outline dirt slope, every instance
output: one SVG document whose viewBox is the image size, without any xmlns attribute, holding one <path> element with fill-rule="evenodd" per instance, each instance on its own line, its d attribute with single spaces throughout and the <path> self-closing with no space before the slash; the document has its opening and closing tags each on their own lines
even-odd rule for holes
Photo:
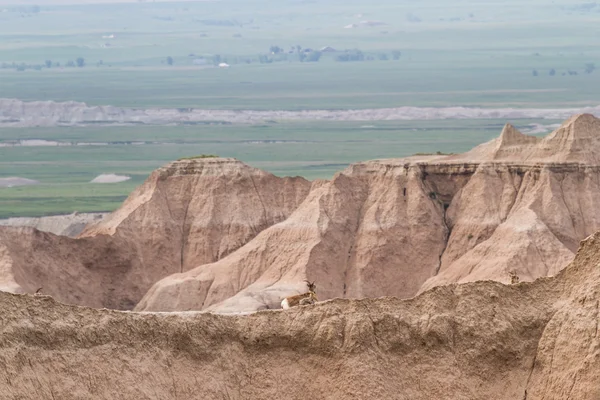
<svg viewBox="0 0 600 400">
<path fill-rule="evenodd" d="M 544 139 L 523 135 L 510 125 L 506 126 L 499 138 L 460 155 L 391 160 L 378 160 L 352 165 L 329 182 L 316 184 L 306 199 L 287 220 L 271 227 L 231 255 L 214 263 L 166 278 L 154 285 L 138 305 L 137 310 L 198 310 L 207 308 L 224 312 L 276 308 L 283 297 L 303 290 L 301 281 L 307 277 L 318 282 L 321 299 L 339 297 L 356 298 L 386 295 L 406 298 L 436 285 L 491 279 L 508 283 L 510 271 L 515 271 L 521 280 L 530 281 L 543 276 L 552 276 L 572 260 L 579 241 L 600 228 L 600 163 L 600 121 L 590 115 L 578 115 Z"/>
<path fill-rule="evenodd" d="M 375 297 L 383 294 L 409 297 L 415 294 L 427 278 L 433 275 L 438 267 L 445 244 L 447 232 L 443 224 L 443 206 L 429 196 L 430 188 L 422 179 L 423 171 L 420 165 L 411 166 L 368 163 L 352 166 L 349 171 L 337 175 L 332 181 L 316 183 L 307 198 L 288 219 L 262 232 L 253 240 L 229 256 L 213 264 L 204 265 L 182 274 L 173 275 L 156 284 L 137 307 L 141 310 L 179 310 L 200 309 L 226 301 L 218 307 L 220 311 L 250 311 L 266 307 L 271 308 L 277 307 L 282 297 L 302 288 L 302 280 L 307 276 L 319 283 L 319 293 L 322 298 L 343 297 Z M 464 180 L 459 179 L 455 182 L 448 182 L 448 191 L 456 190 Z M 455 168 L 451 166 L 438 171 L 441 180 Z"/>
<path fill-rule="evenodd" d="M 583 243 L 574 262 L 556 277 L 508 286 L 493 281 L 440 287 L 409 300 L 390 299 L 336 300 L 286 311 L 270 310 L 246 316 L 228 316 L 200 313 L 149 314 L 96 310 L 58 304 L 50 298 L 0 293 L 0 325 L 1 399 L 79 398 L 160 399 L 270 399 L 274 398 L 297 399 L 433 399 L 599 399 L 600 339 L 597 334 L 600 293 L 600 232 Z"/>
<path fill-rule="evenodd" d="M 172 163 L 153 172 L 144 184 L 129 196 L 121 208 L 104 219 L 97 225 L 88 227 L 79 237 L 89 237 L 106 234 L 120 241 L 141 247 L 140 257 L 148 258 L 167 257 L 170 263 L 177 259 L 181 272 L 201 264 L 216 261 L 240 247 L 266 228 L 285 219 L 305 199 L 311 184 L 303 178 L 280 178 L 231 158 L 208 158 L 203 159 L 183 160 Z"/>
<path fill-rule="evenodd" d="M 153 283 L 166 276 L 201 264 L 218 260 L 241 246 L 267 227 L 286 218 L 306 196 L 311 183 L 301 178 L 279 178 L 232 159 L 215 158 L 177 161 L 155 171 L 125 202 L 121 208 L 95 225 L 89 227 L 76 239 L 61 237 L 27 228 L 0 228 L 0 245 L 4 250 L 0 268 L 7 272 L 0 274 L 0 289 L 16 292 L 32 292 L 43 286 L 43 291 L 66 303 L 131 310 Z"/>
<path fill-rule="evenodd" d="M 497 146 L 493 153 L 494 162 L 491 166 L 481 165 L 464 188 L 451 202 L 446 217 L 452 233 L 443 257 L 441 272 L 424 284 L 422 290 L 439 284 L 487 279 L 507 279 L 506 271 L 515 270 L 523 280 L 531 280 L 541 276 L 554 275 L 570 260 L 580 240 L 600 228 L 600 215 L 597 211 L 600 205 L 600 121 L 591 115 L 579 115 L 571 118 L 544 139 L 533 141 L 511 128 L 506 128 L 498 141 L 506 146 Z M 486 145 L 469 152 L 452 159 L 469 159 Z M 512 131 L 512 140 L 503 141 L 506 131 Z M 497 160 L 520 160 L 502 165 L 497 164 Z"/>
</svg>

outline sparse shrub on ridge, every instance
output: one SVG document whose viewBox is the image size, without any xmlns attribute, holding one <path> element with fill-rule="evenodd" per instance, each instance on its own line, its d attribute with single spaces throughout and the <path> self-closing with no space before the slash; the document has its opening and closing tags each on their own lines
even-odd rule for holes
<svg viewBox="0 0 600 400">
<path fill-rule="evenodd" d="M 438 155 L 453 155 L 457 153 L 449 152 L 436 151 L 435 153 L 422 152 L 418 152 L 413 155 L 416 156 L 421 156 Z"/>
<path fill-rule="evenodd" d="M 192 156 L 179 158 L 178 161 L 189 160 L 197 159 L 210 158 L 216 158 L 220 157 L 218 155 L 208 154 L 202 154 L 200 155 Z"/>
</svg>

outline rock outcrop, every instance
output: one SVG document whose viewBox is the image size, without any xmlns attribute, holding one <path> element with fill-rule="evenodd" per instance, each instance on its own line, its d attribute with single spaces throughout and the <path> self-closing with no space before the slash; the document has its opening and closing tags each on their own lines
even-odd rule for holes
<svg viewBox="0 0 600 400">
<path fill-rule="evenodd" d="M 493 140 L 476 147 L 470 151 L 465 153 L 448 157 L 445 161 L 485 162 L 500 161 L 523 164 L 540 163 L 580 163 L 595 166 L 600 165 L 600 120 L 591 114 L 578 114 L 568 119 L 557 129 L 544 138 L 541 138 L 525 135 L 509 124 L 505 126 L 499 138 Z"/>
<path fill-rule="evenodd" d="M 320 298 L 394 296 L 406 298 L 437 285 L 491 279 L 509 283 L 512 271 L 523 281 L 554 275 L 573 258 L 578 242 L 600 228 L 600 162 L 600 122 L 592 115 L 577 115 L 544 139 L 529 137 L 508 124 L 499 138 L 460 155 L 413 158 L 398 160 L 378 160 L 352 165 L 329 182 L 316 184 L 306 199 L 288 219 L 267 229 L 234 253 L 216 262 L 168 277 L 154 285 L 138 305 L 137 310 L 212 310 L 227 312 L 277 308 L 282 297 L 301 291 L 303 278 L 317 281 Z"/>
<path fill-rule="evenodd" d="M 524 135 L 508 124 L 499 137 L 464 154 L 370 161 L 354 164 L 328 181 L 309 182 L 301 178 L 279 178 L 231 159 L 180 160 L 154 172 L 129 198 L 121 208 L 96 225 L 89 227 L 76 239 L 60 238 L 30 230 L 0 230 L 2 257 L 0 284 L 5 290 L 34 292 L 39 286 L 63 302 L 99 307 L 153 311 L 209 310 L 238 313 L 278 307 L 282 298 L 303 291 L 303 279 L 316 280 L 320 299 L 390 296 L 408 298 L 435 286 L 483 280 L 510 282 L 513 273 L 523 282 L 557 274 L 572 259 L 580 241 L 600 228 L 600 121 L 591 115 L 576 115 L 544 139 Z"/>
<path fill-rule="evenodd" d="M 47 297 L 0 293 L 0 363 L 1 399 L 77 398 L 164 399 L 282 398 L 289 399 L 447 399 L 550 400 L 575 399 L 590 400 L 600 398 L 599 367 L 598 305 L 600 301 L 600 232 L 584 241 L 573 263 L 555 277 L 513 285 L 485 282 L 439 287 L 408 300 L 389 298 L 354 300 L 338 299 L 285 311 L 272 309 L 245 316 L 226 316 L 207 313 L 127 313 L 62 305 Z"/>
<path fill-rule="evenodd" d="M 37 185 L 41 182 L 35 180 L 19 177 L 9 177 L 5 178 L 0 178 L 0 188 L 7 188 L 22 186 L 26 186 Z"/>
<path fill-rule="evenodd" d="M 311 183 L 303 178 L 280 178 L 231 158 L 202 158 L 176 161 L 153 172 L 143 185 L 136 189 L 118 210 L 108 216 L 97 225 L 89 226 L 79 237 L 108 235 L 121 242 L 126 242 L 133 246 L 141 246 L 140 257 L 156 260 L 159 256 L 167 258 L 169 263 L 177 263 L 181 273 L 201 264 L 217 261 L 245 244 L 266 228 L 287 218 L 307 196 Z"/>
<path fill-rule="evenodd" d="M 187 124 L 238 123 L 263 123 L 274 120 L 288 121 L 292 120 L 359 121 L 471 119 L 552 119 L 561 120 L 577 113 L 588 113 L 600 115 L 600 106 L 579 108 L 546 109 L 506 108 L 445 107 L 408 107 L 343 110 L 302 110 L 298 111 L 280 110 L 229 110 L 186 108 L 131 108 L 106 105 L 89 105 L 82 102 L 70 101 L 66 102 L 44 101 L 36 101 L 26 102 L 15 99 L 0 98 L 0 126 L 18 127 L 47 126 L 115 125 L 132 124 L 164 125 L 176 123 Z"/>
<path fill-rule="evenodd" d="M 54 234 L 63 236 L 76 237 L 84 230 L 87 225 L 98 221 L 108 214 L 106 213 L 75 213 L 67 215 L 61 215 L 42 217 L 19 217 L 4 219 L 0 220 L 0 226 L 31 227 L 44 232 L 49 232 Z"/>
<path fill-rule="evenodd" d="M 31 293 L 41 287 L 43 292 L 67 303 L 121 309 L 131 309 L 156 280 L 174 273 L 182 272 L 198 265 L 216 261 L 237 249 L 266 228 L 285 219 L 302 201 L 309 191 L 310 183 L 302 178 L 279 178 L 233 159 L 208 158 L 177 161 L 155 171 L 125 202 L 122 207 L 96 224 L 90 226 L 76 239 L 60 237 L 29 228 L 0 228 L 0 246 L 4 248 L 1 268 L 11 273 L 0 274 L 0 290 Z"/>
</svg>

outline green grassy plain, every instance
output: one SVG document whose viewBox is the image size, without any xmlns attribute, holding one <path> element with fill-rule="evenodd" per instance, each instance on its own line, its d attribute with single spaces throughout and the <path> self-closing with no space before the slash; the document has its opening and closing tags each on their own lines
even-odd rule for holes
<svg viewBox="0 0 600 400">
<path fill-rule="evenodd" d="M 0 69 L 0 96 L 28 100 L 76 100 L 98 105 L 106 104 L 136 107 L 191 107 L 245 109 L 313 109 L 390 107 L 404 105 L 427 106 L 462 105 L 490 107 L 504 106 L 519 107 L 579 106 L 597 101 L 596 88 L 600 82 L 600 73 L 584 74 L 585 64 L 600 60 L 600 49 L 595 42 L 600 33 L 600 13 L 579 11 L 571 1 L 556 1 L 550 5 L 540 0 L 525 2 L 508 0 L 499 5 L 471 1 L 447 2 L 430 0 L 418 2 L 384 0 L 368 6 L 362 2 L 330 0 L 319 4 L 307 1 L 229 0 L 218 2 L 188 2 L 43 6 L 37 14 L 18 7 L 0 13 L 0 62 L 11 63 L 43 64 L 45 60 L 62 63 L 84 57 L 87 65 L 83 68 L 47 68 L 20 72 L 10 69 Z M 267 55 L 272 44 L 288 50 L 293 46 L 316 49 L 329 45 L 339 50 L 359 49 L 376 60 L 359 62 L 334 62 L 335 54 L 324 53 L 319 63 L 299 63 L 294 54 L 286 61 L 263 64 L 257 62 L 258 54 Z M 228 70 L 193 66 L 193 59 L 216 56 L 233 65 Z M 395 50 L 403 51 L 399 60 L 380 61 L 379 56 Z M 380 21 L 385 25 L 365 27 L 360 21 Z M 174 57 L 174 66 L 166 65 L 167 56 Z M 348 24 L 357 24 L 356 29 L 344 29 Z M 568 75 L 567 70 L 578 71 L 578 76 Z M 547 75 L 551 69 L 556 69 L 556 77 Z M 531 76 L 535 68 L 540 76 Z"/>
<path fill-rule="evenodd" d="M 28 147 L 0 148 L 0 177 L 19 176 L 40 181 L 41 185 L 22 187 L 0 188 L 0 218 L 14 216 L 34 216 L 74 212 L 115 210 L 133 188 L 141 183 L 152 170 L 173 160 L 205 154 L 237 158 L 255 167 L 265 169 L 279 176 L 304 176 L 310 179 L 331 177 L 350 163 L 369 159 L 403 157 L 417 153 L 450 152 L 461 152 L 498 135 L 504 122 L 499 120 L 457 121 L 317 122 L 278 123 L 254 125 L 139 127 L 36 128 L 29 131 L 28 139 L 42 139 L 73 143 L 92 142 L 112 142 L 102 146 Z M 111 184 L 93 184 L 89 182 L 103 172 L 131 176 L 129 181 Z M 24 129 L 1 129 L 0 142 L 24 137 Z M 145 143 L 134 145 L 123 142 L 124 137 L 131 141 Z M 527 124 L 540 121 L 522 120 L 519 124 Z M 543 121 L 546 125 L 554 121 Z"/>
<path fill-rule="evenodd" d="M 225 109 L 282 110 L 376 108 L 406 106 L 451 106 L 537 108 L 589 106 L 600 104 L 600 72 L 584 73 L 585 64 L 600 63 L 600 47 L 596 44 L 600 33 L 600 7 L 561 0 L 553 2 L 508 0 L 498 3 L 463 0 L 384 1 L 330 0 L 320 2 L 293 0 L 225 0 L 217 2 L 187 2 L 74 5 L 11 6 L 9 0 L 0 0 L 0 66 L 0 97 L 27 100 L 83 101 L 91 105 Z M 0 128 L 0 140 L 39 139 L 75 142 L 111 142 L 103 146 L 41 147 L 0 147 L 0 177 L 17 176 L 39 180 L 42 184 L 30 187 L 0 188 L 0 217 L 112 210 L 155 168 L 175 159 L 202 154 L 230 156 L 280 175 L 302 175 L 308 178 L 329 178 L 349 163 L 367 159 L 405 156 L 421 152 L 462 152 L 499 134 L 505 121 L 493 120 L 458 121 L 285 122 L 256 125 L 213 125 L 152 127 Z M 273 63 L 258 63 L 259 56 L 267 56 L 273 44 L 288 50 L 294 46 L 315 49 L 330 45 L 338 50 L 359 49 L 371 60 L 356 62 L 335 62 L 336 53 L 323 53 L 319 62 L 299 62 L 296 54 L 276 57 Z M 130 181 L 114 184 L 89 184 L 101 172 L 131 175 Z M 218 57 L 232 66 L 227 69 L 193 65 L 193 59 Z M 66 63 L 84 57 L 85 67 L 65 67 Z M 511 121 L 517 125 L 557 121 Z M 42 65 L 47 59 L 54 65 L 35 69 L 28 66 Z M 390 59 L 394 50 L 403 52 L 399 60 Z M 26 71 L 17 71 L 12 65 L 27 65 Z M 174 65 L 166 65 L 170 55 Z"/>
<path fill-rule="evenodd" d="M 542 76 L 532 77 L 530 67 L 495 68 L 465 66 L 461 68 L 439 68 L 441 60 L 431 61 L 431 65 L 412 65 L 407 60 L 346 63 L 335 62 L 240 65 L 227 69 L 209 68 L 153 70 L 117 69 L 90 67 L 81 69 L 29 71 L 21 72 L 0 70 L 0 92 L 2 97 L 30 100 L 84 101 L 89 104 L 134 107 L 164 107 L 185 108 L 278 110 L 376 108 L 406 106 L 458 106 L 534 108 L 573 107 L 597 104 L 599 99 L 596 88 L 600 86 L 600 73 L 571 76 L 549 76 L 544 71 Z M 575 65 L 584 65 L 583 59 Z"/>
</svg>

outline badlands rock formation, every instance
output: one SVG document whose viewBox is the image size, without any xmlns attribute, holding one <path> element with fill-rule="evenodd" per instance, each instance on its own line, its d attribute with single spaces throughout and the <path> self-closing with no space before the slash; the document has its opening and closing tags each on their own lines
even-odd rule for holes
<svg viewBox="0 0 600 400">
<path fill-rule="evenodd" d="M 491 279 L 509 283 L 512 270 L 524 281 L 554 275 L 572 259 L 579 241 L 600 228 L 600 121 L 591 115 L 578 115 L 565 122 L 560 128 L 543 139 L 523 135 L 510 125 L 505 127 L 500 137 L 461 155 L 395 160 L 379 160 L 354 164 L 328 182 L 316 182 L 307 198 L 286 220 L 263 231 L 243 247 L 219 261 L 168 277 L 154 285 L 137 306 L 137 310 L 212 310 L 222 312 L 251 311 L 266 308 L 277 308 L 282 297 L 302 290 L 302 280 L 307 277 L 317 282 L 320 299 L 389 296 L 407 298 L 436 285 Z"/>
<path fill-rule="evenodd" d="M 407 107 L 372 109 L 342 110 L 263 111 L 259 110 L 219 110 L 188 108 L 169 109 L 165 108 L 152 108 L 144 109 L 109 106 L 90 106 L 85 103 L 72 101 L 66 102 L 42 101 L 25 102 L 15 99 L 0 99 L 0 126 L 61 126 L 84 125 L 141 124 L 160 125 L 176 123 L 190 124 L 201 123 L 262 123 L 272 120 L 325 120 L 364 121 L 407 120 L 472 119 L 565 119 L 576 113 L 588 113 L 600 115 L 600 106 L 580 108 L 554 109 L 525 109 L 503 108 L 496 109 L 457 107 Z"/>
<path fill-rule="evenodd" d="M 36 185 L 40 183 L 40 182 L 35 180 L 19 177 L 9 177 L 5 178 L 0 178 L 0 188 L 10 187 L 25 186 Z"/>
<path fill-rule="evenodd" d="M 132 179 L 128 176 L 119 175 L 113 174 L 103 174 L 99 175 L 90 181 L 90 183 L 117 183 L 126 181 L 130 179 Z"/>
<path fill-rule="evenodd" d="M 59 304 L 49 297 L 0 293 L 0 364 L 1 399 L 76 399 L 99 398 L 140 399 L 365 399 L 404 399 L 591 400 L 600 398 L 600 339 L 598 329 L 600 287 L 600 234 L 593 235 L 582 245 L 574 262 L 555 277 L 507 286 L 492 281 L 439 287 L 410 300 L 391 299 L 335 300 L 285 311 L 269 310 L 246 316 L 227 316 L 204 313 L 149 314 L 96 310 Z"/>
<path fill-rule="evenodd" d="M 17 217 L 0 220 L 0 226 L 32 227 L 40 231 L 52 233 L 56 235 L 75 237 L 81 233 L 88 224 L 99 221 L 108 214 L 104 213 L 75 213 L 67 215 L 62 215 L 43 217 Z"/>
<path fill-rule="evenodd" d="M 43 292 L 67 303 L 122 309 L 131 309 L 157 280 L 174 273 L 185 271 L 198 265 L 216 261 L 237 249 L 267 227 L 283 220 L 299 205 L 308 193 L 310 183 L 302 178 L 278 178 L 268 173 L 247 166 L 234 159 L 179 160 L 155 171 L 125 202 L 121 208 L 98 223 L 89 227 L 76 239 L 57 236 L 30 228 L 1 228 L 0 234 L 0 290 L 31 293 L 41 287 Z"/>
<path fill-rule="evenodd" d="M 87 228 L 77 239 L 62 238 L 30 229 L 0 230 L 0 285 L 3 290 L 33 292 L 38 288 L 64 302 L 99 307 L 153 311 L 207 310 L 238 313 L 278 307 L 282 298 L 305 290 L 303 279 L 316 280 L 320 299 L 392 296 L 408 298 L 437 285 L 490 279 L 508 283 L 513 272 L 524 282 L 555 274 L 571 261 L 580 241 L 600 228 L 600 121 L 591 115 L 577 115 L 543 139 L 524 135 L 508 124 L 498 138 L 461 155 L 418 157 L 355 163 L 329 181 L 308 182 L 301 178 L 278 178 L 232 159 L 214 158 L 178 161 L 156 171 L 130 196 L 121 208 L 98 224 Z"/>
</svg>

